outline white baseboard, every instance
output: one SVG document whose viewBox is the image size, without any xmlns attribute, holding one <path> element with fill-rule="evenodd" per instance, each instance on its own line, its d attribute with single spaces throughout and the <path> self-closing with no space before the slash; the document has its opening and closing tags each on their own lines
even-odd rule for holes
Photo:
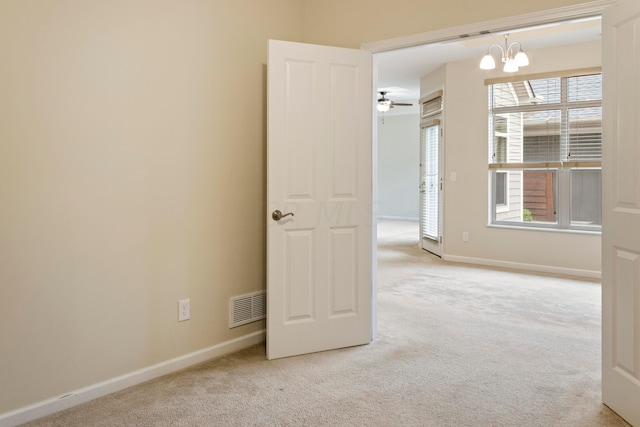
<svg viewBox="0 0 640 427">
<path fill-rule="evenodd" d="M 581 277 L 593 279 L 602 279 L 601 271 L 586 270 L 560 267 L 556 267 L 545 265 L 539 265 L 487 259 L 459 256 L 445 254 L 441 258 L 446 261 L 465 263 L 512 269 L 563 275 Z"/>
<path fill-rule="evenodd" d="M 127 388 L 220 356 L 238 351 L 265 341 L 266 332 L 262 330 L 191 353 L 122 375 L 69 393 L 57 398 L 50 399 L 0 415 L 0 427 L 10 427 L 30 421 Z"/>
<path fill-rule="evenodd" d="M 408 217 L 394 216 L 384 215 L 380 215 L 376 219 L 383 220 L 390 220 L 403 221 L 407 221 L 418 222 L 419 218 L 415 217 Z"/>
</svg>

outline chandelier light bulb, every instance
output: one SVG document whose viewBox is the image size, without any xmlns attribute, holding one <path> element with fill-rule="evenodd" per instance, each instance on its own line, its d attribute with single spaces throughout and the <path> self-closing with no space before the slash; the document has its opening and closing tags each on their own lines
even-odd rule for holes
<svg viewBox="0 0 640 427">
<path fill-rule="evenodd" d="M 515 63 L 520 67 L 528 66 L 529 65 L 529 61 L 528 57 L 523 50 L 520 50 L 516 55 L 514 59 Z"/>
<path fill-rule="evenodd" d="M 519 69 L 518 65 L 517 65 L 515 60 L 507 60 L 503 68 L 503 71 L 508 73 L 517 72 Z"/>
<path fill-rule="evenodd" d="M 487 53 L 482 59 L 480 64 L 480 68 L 484 70 L 490 70 L 495 68 L 495 62 L 494 58 L 489 54 L 491 53 Z"/>
</svg>

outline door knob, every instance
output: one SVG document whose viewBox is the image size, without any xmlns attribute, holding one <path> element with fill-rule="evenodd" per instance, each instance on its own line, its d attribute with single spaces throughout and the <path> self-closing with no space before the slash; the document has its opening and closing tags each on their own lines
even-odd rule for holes
<svg viewBox="0 0 640 427">
<path fill-rule="evenodd" d="M 279 210 L 275 210 L 272 214 L 272 218 L 274 221 L 278 221 L 283 218 L 290 215 L 290 216 L 294 216 L 294 214 L 292 213 L 288 213 L 284 214 Z"/>
</svg>

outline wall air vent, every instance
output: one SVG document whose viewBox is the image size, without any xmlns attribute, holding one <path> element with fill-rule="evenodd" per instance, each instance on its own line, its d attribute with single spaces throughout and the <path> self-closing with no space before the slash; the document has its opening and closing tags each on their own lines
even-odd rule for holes
<svg viewBox="0 0 640 427">
<path fill-rule="evenodd" d="M 230 308 L 229 327 L 232 328 L 266 318 L 266 290 L 252 293 L 230 298 Z"/>
</svg>

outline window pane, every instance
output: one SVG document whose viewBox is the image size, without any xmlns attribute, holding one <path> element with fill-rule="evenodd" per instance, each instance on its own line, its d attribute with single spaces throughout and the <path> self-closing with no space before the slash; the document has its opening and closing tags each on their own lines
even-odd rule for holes
<svg viewBox="0 0 640 427">
<path fill-rule="evenodd" d="M 523 183 L 524 189 L 523 193 L 525 218 L 529 212 L 531 221 L 553 223 L 557 222 L 556 215 L 556 180 L 557 175 L 556 171 L 551 171 L 546 170 L 542 171 L 523 171 Z"/>
<path fill-rule="evenodd" d="M 493 108 L 505 107 L 518 105 L 517 100 L 514 96 L 511 87 L 511 83 L 500 83 L 492 86 L 492 98 Z"/>
<path fill-rule="evenodd" d="M 594 74 L 596 75 L 591 75 L 571 77 L 567 78 L 567 90 L 568 102 L 576 102 L 585 101 L 602 100 L 602 74 Z"/>
<path fill-rule="evenodd" d="M 501 114 L 495 118 L 500 118 L 493 123 L 500 126 L 501 131 L 494 130 L 493 146 L 491 147 L 492 153 L 491 163 L 519 163 L 523 162 L 522 155 L 523 125 L 523 113 L 516 113 Z"/>
<path fill-rule="evenodd" d="M 494 193 L 498 199 L 500 191 L 507 197 L 504 204 L 497 204 L 498 200 L 494 203 L 495 217 L 497 221 L 523 222 L 522 191 L 522 170 L 510 170 L 508 171 L 495 172 L 493 183 L 494 187 Z"/>
<path fill-rule="evenodd" d="M 571 170 L 571 226 L 584 226 L 601 225 L 601 208 L 602 204 L 601 183 L 601 170 L 597 169 Z"/>
<path fill-rule="evenodd" d="M 496 196 L 496 205 L 501 206 L 506 205 L 507 191 L 506 185 L 507 185 L 507 172 L 496 172 L 496 187 L 495 192 Z"/>
<path fill-rule="evenodd" d="M 577 108 L 568 110 L 568 130 L 569 138 L 568 151 L 565 158 L 569 161 L 597 161 L 601 160 L 602 148 L 602 107 L 594 107 L 592 108 Z"/>
<path fill-rule="evenodd" d="M 550 79 L 529 80 L 505 83 L 492 84 L 493 102 L 492 108 L 496 108 L 517 106 L 546 104 L 560 103 L 561 99 L 561 78 L 548 78 Z"/>
<path fill-rule="evenodd" d="M 507 138 L 504 136 L 495 136 L 495 145 L 493 154 L 492 159 L 492 163 L 507 163 Z"/>
<path fill-rule="evenodd" d="M 496 133 L 507 133 L 508 129 L 508 121 L 506 116 L 502 116 L 496 115 L 494 118 L 494 129 Z"/>
<path fill-rule="evenodd" d="M 558 78 L 553 78 L 534 80 L 529 81 L 530 86 L 533 93 L 533 103 L 538 104 L 546 104 L 561 103 L 561 78 L 557 77 Z"/>
<path fill-rule="evenodd" d="M 519 223 L 557 223 L 556 211 L 557 195 L 557 170 L 536 170 L 532 171 L 526 170 L 510 170 L 505 172 L 496 172 L 494 181 L 496 200 L 494 205 L 496 221 Z M 506 204 L 502 205 L 498 203 L 502 185 L 509 189 L 504 192 L 507 197 Z M 499 177 L 504 177 L 504 183 Z"/>
<path fill-rule="evenodd" d="M 528 163 L 558 161 L 560 160 L 561 110 L 546 110 L 538 112 L 523 113 L 524 139 L 523 162 Z"/>
</svg>

